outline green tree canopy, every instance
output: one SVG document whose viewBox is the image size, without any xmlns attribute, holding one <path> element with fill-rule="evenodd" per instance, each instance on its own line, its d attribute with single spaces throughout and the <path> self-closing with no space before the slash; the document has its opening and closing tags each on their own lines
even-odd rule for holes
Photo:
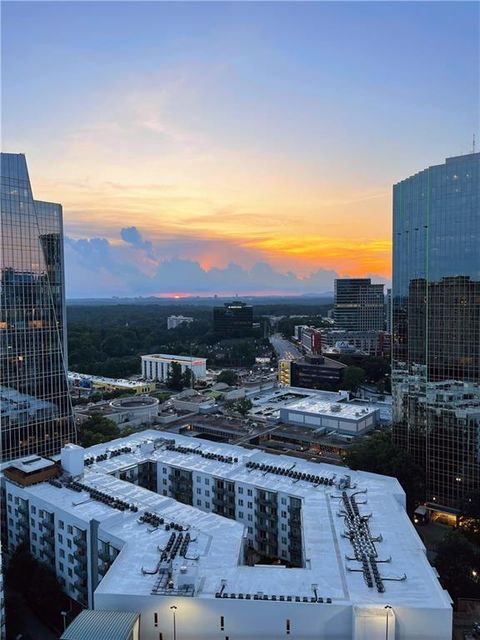
<svg viewBox="0 0 480 640">
<path fill-rule="evenodd" d="M 356 392 L 358 388 L 365 380 L 365 372 L 362 368 L 352 365 L 345 367 L 343 372 L 342 381 L 342 388 L 346 389 L 352 392 Z"/>
<path fill-rule="evenodd" d="M 460 597 L 479 599 L 480 595 L 480 548 L 471 542 L 459 531 L 450 531 L 438 546 L 436 558 L 434 563 L 440 575 L 441 582 L 454 600 Z"/>
<path fill-rule="evenodd" d="M 180 363 L 174 361 L 170 365 L 166 381 L 166 384 L 170 389 L 180 391 L 184 388 L 184 378 L 182 372 Z"/>
<path fill-rule="evenodd" d="M 396 477 L 405 491 L 407 498 L 407 509 L 411 512 L 424 498 L 424 472 L 412 459 L 408 453 L 395 446 L 389 433 L 380 432 L 373 435 L 352 446 L 347 452 L 345 459 L 346 465 L 355 470 L 361 470 Z"/>
<path fill-rule="evenodd" d="M 236 385 L 238 381 L 238 376 L 236 372 L 232 370 L 226 369 L 218 374 L 216 378 L 216 383 L 224 383 L 230 386 Z"/>
</svg>

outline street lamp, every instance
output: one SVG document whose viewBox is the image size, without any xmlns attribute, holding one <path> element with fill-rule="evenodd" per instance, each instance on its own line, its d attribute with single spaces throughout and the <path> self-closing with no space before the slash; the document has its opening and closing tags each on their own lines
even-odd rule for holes
<svg viewBox="0 0 480 640">
<path fill-rule="evenodd" d="M 177 606 L 173 605 L 169 607 L 172 612 L 173 614 L 173 640 L 176 640 L 176 614 Z"/>
<path fill-rule="evenodd" d="M 385 605 L 386 615 L 386 629 L 385 640 L 388 640 L 389 636 L 389 611 L 392 610 L 392 606 L 390 605 Z"/>
<path fill-rule="evenodd" d="M 66 629 L 67 624 L 66 621 L 67 613 L 69 612 L 61 610 L 63 611 L 60 612 L 63 618 L 63 631 L 67 630 Z"/>
</svg>

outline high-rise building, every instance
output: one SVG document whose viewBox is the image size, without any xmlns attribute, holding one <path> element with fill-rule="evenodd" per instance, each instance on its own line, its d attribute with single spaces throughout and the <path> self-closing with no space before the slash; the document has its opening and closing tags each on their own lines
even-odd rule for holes
<svg viewBox="0 0 480 640">
<path fill-rule="evenodd" d="M 335 280 L 334 318 L 336 328 L 354 331 L 371 331 L 384 329 L 384 315 L 385 311 L 384 290 L 384 284 L 372 284 L 370 278 L 346 278 Z"/>
<path fill-rule="evenodd" d="M 76 439 L 67 382 L 67 367 L 62 210 L 61 205 L 33 199 L 25 156 L 21 154 L 1 154 L 1 209 L 0 232 L 1 260 L 0 289 L 0 396 L 1 418 L 1 459 L 11 459 L 31 454 L 50 455 L 60 452 L 62 444 Z"/>
<path fill-rule="evenodd" d="M 225 303 L 223 307 L 214 307 L 213 312 L 213 316 L 214 332 L 220 337 L 230 338 L 239 337 L 243 337 L 251 335 L 253 324 L 253 307 L 241 301 L 235 301 L 230 303 Z"/>
<path fill-rule="evenodd" d="M 398 444 L 410 452 L 425 471 L 428 504 L 433 508 L 459 511 L 469 496 L 480 490 L 480 160 L 480 153 L 447 158 L 444 164 L 432 166 L 396 184 L 393 191 L 393 208 L 392 365 L 394 438 Z"/>
</svg>

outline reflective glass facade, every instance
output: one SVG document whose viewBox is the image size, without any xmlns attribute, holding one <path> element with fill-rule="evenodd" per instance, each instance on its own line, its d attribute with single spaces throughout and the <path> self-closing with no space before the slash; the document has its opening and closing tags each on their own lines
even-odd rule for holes
<svg viewBox="0 0 480 640">
<path fill-rule="evenodd" d="M 334 303 L 334 312 L 335 328 L 350 331 L 378 331 L 384 329 L 385 320 L 384 284 L 372 284 L 370 278 L 345 278 L 335 280 Z"/>
<path fill-rule="evenodd" d="M 411 452 L 425 470 L 428 503 L 459 510 L 470 494 L 480 491 L 480 153 L 446 159 L 445 164 L 431 167 L 395 185 L 393 195 L 392 372 L 394 408 L 394 437 L 397 443 Z"/>
<path fill-rule="evenodd" d="M 0 291 L 0 400 L 1 422 L 1 456 L 4 460 L 32 454 L 51 455 L 57 453 L 65 442 L 74 441 L 75 437 L 67 380 L 62 210 L 61 205 L 33 200 L 25 156 L 18 154 L 1 154 L 1 205 L 0 236 L 1 258 Z"/>
</svg>

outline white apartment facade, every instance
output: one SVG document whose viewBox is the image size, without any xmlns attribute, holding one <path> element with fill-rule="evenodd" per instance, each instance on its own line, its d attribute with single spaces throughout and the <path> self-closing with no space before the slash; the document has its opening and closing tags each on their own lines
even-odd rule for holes
<svg viewBox="0 0 480 640">
<path fill-rule="evenodd" d="M 69 595 L 92 608 L 141 613 L 141 640 L 172 640 L 172 606 L 176 607 L 177 636 L 185 640 L 282 638 L 338 640 L 448 640 L 451 636 L 452 613 L 450 600 L 429 564 L 423 546 L 404 510 L 405 495 L 395 479 L 232 446 L 151 431 L 147 431 L 85 450 L 71 445 L 62 452 L 61 469 L 50 460 L 36 459 L 3 471 L 2 488 L 6 507 L 8 551 L 26 540 L 35 556 L 51 565 Z M 278 558 L 278 563 L 265 564 L 267 558 Z M 368 553 L 365 564 L 356 557 Z"/>
</svg>

